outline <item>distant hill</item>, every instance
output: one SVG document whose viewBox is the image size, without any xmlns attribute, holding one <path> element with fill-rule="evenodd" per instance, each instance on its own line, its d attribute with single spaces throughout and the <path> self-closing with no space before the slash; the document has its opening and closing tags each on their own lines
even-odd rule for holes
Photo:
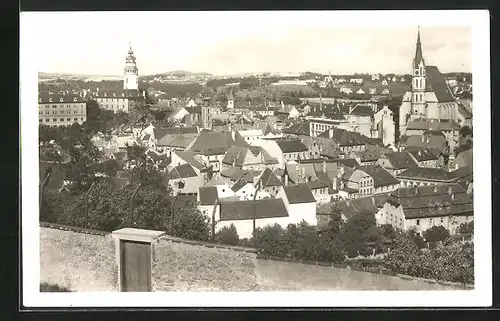
<svg viewBox="0 0 500 321">
<path fill-rule="evenodd" d="M 102 75 L 80 74 L 58 73 L 51 73 L 39 72 L 38 77 L 39 77 L 39 81 L 49 80 L 62 79 L 67 79 L 88 80 L 122 80 L 124 76 L 112 75 Z"/>
<path fill-rule="evenodd" d="M 212 77 L 213 75 L 209 73 L 205 72 L 193 72 L 181 70 L 173 70 L 175 71 L 170 71 L 163 73 L 151 75 L 148 76 L 151 77 L 168 76 L 187 77 Z"/>
</svg>

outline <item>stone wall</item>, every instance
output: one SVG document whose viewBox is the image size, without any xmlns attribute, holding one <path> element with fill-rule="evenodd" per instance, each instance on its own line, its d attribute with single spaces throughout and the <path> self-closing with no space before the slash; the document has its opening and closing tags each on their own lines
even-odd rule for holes
<svg viewBox="0 0 500 321">
<path fill-rule="evenodd" d="M 43 227 L 40 227 L 40 282 L 44 282 L 65 287 L 72 291 L 116 291 L 118 283 L 117 269 L 114 244 L 110 234 L 104 235 L 96 235 Z"/>
</svg>

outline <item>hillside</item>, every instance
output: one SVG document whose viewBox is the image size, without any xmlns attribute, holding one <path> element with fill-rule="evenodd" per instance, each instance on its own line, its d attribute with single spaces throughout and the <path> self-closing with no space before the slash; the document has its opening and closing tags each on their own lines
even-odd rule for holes
<svg viewBox="0 0 500 321">
<path fill-rule="evenodd" d="M 193 72 L 181 70 L 173 70 L 175 71 L 170 71 L 158 74 L 148 75 L 143 77 L 156 77 L 165 76 L 188 77 L 212 77 L 213 75 L 209 73 L 205 72 Z"/>
</svg>

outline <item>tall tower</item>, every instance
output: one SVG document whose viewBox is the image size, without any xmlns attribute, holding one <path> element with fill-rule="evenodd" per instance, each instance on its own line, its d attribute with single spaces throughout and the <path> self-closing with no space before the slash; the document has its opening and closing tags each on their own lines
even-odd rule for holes
<svg viewBox="0 0 500 321">
<path fill-rule="evenodd" d="M 126 58 L 124 72 L 124 89 L 127 90 L 138 90 L 138 69 L 136 63 L 136 58 L 132 49 L 131 45 L 129 43 L 129 49 L 128 54 Z"/>
<path fill-rule="evenodd" d="M 418 30 L 416 48 L 415 56 L 413 60 L 412 69 L 412 86 L 411 101 L 412 103 L 411 114 L 416 115 L 415 118 L 421 116 L 427 116 L 425 91 L 426 87 L 426 72 L 425 63 L 422 52 L 420 37 L 420 30 Z"/>
</svg>

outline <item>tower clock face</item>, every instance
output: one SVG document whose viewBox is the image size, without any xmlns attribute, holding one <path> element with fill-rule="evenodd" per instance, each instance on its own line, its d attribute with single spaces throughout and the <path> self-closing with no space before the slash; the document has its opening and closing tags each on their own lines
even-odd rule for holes
<svg viewBox="0 0 500 321">
<path fill-rule="evenodd" d="M 417 75 L 419 75 L 419 70 L 417 68 L 415 71 L 416 76 Z"/>
</svg>

